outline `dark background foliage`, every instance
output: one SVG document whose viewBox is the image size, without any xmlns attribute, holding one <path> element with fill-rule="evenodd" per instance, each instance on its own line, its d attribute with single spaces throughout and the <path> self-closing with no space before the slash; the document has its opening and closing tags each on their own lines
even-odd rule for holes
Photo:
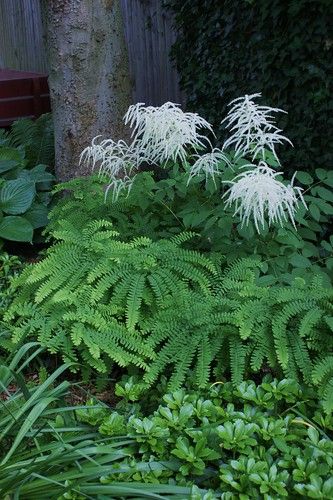
<svg viewBox="0 0 333 500">
<path fill-rule="evenodd" d="M 288 114 L 278 116 L 278 124 L 292 141 L 295 147 L 285 148 L 281 157 L 284 165 L 292 169 L 312 170 L 317 167 L 331 168 L 333 161 L 333 102 L 332 98 L 333 64 L 333 0 L 168 0 L 167 4 L 175 14 L 175 23 L 179 33 L 172 52 L 181 76 L 181 86 L 186 91 L 188 108 L 197 112 L 213 123 L 219 140 L 223 140 L 223 131 L 219 125 L 226 112 L 228 101 L 243 95 L 261 91 L 263 95 L 262 103 L 287 110 Z"/>
</svg>

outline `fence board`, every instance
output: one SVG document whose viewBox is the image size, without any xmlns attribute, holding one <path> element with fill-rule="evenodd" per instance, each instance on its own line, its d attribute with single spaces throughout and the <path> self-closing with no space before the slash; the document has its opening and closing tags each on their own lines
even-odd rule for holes
<svg viewBox="0 0 333 500">
<path fill-rule="evenodd" d="M 128 48 L 130 72 L 133 85 L 133 102 L 144 102 L 150 105 L 159 105 L 168 100 L 183 103 L 185 99 L 179 89 L 178 75 L 169 57 L 170 48 L 175 39 L 170 16 L 162 6 L 162 0 L 121 0 L 123 14 L 125 37 Z M 39 0 L 0 0 L 0 67 L 8 67 L 14 69 L 28 71 L 47 72 L 47 63 L 43 35 L 43 30 Z"/>
<path fill-rule="evenodd" d="M 0 0 L 0 67 L 7 67 L 18 70 L 42 72 L 47 72 L 47 62 L 44 48 L 43 33 L 39 0 Z"/>
</svg>

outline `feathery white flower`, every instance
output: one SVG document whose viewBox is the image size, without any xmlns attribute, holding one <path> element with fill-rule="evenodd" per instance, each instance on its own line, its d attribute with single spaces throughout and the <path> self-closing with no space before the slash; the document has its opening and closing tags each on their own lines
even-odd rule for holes
<svg viewBox="0 0 333 500">
<path fill-rule="evenodd" d="M 114 202 L 118 197 L 120 192 L 125 190 L 130 191 L 135 176 L 132 175 L 133 170 L 138 170 L 140 163 L 145 159 L 140 153 L 133 142 L 129 147 L 126 142 L 121 140 L 116 142 L 111 139 L 104 140 L 99 143 L 96 142 L 99 136 L 92 139 L 92 144 L 81 153 L 80 162 L 83 161 L 87 164 L 91 164 L 93 170 L 97 167 L 99 171 L 99 175 L 107 175 L 110 179 L 110 183 L 107 188 L 106 195 L 111 189 Z"/>
<path fill-rule="evenodd" d="M 220 164 L 223 162 L 231 168 L 231 164 L 229 159 L 219 148 L 214 148 L 211 152 L 201 155 L 195 155 L 197 158 L 196 162 L 190 167 L 188 183 L 189 184 L 192 178 L 203 173 L 205 174 L 206 178 L 212 177 L 215 183 L 215 175 L 221 175 Z"/>
<path fill-rule="evenodd" d="M 161 106 L 157 107 L 150 106 L 146 107 L 143 103 L 138 103 L 129 107 L 127 112 L 124 117 L 124 122 L 133 128 L 134 142 L 140 143 L 139 148 L 151 162 L 159 162 L 163 163 L 169 159 L 185 161 L 187 152 L 187 148 L 200 149 L 204 147 L 210 141 L 204 136 L 199 134 L 197 130 L 206 129 L 213 133 L 212 126 L 205 120 L 196 113 L 186 113 L 181 110 L 178 104 L 167 102 Z"/>
<path fill-rule="evenodd" d="M 112 202 L 116 202 L 119 196 L 122 191 L 127 191 L 127 196 L 128 196 L 132 188 L 136 175 L 134 175 L 130 177 L 126 175 L 125 176 L 116 178 L 116 177 L 112 178 L 111 182 L 109 183 L 105 192 L 105 199 L 106 199 L 109 191 L 111 190 L 112 192 Z"/>
<path fill-rule="evenodd" d="M 226 206 L 229 206 L 234 203 L 235 207 L 234 215 L 240 216 L 242 226 L 249 223 L 250 218 L 253 218 L 256 229 L 260 234 L 260 227 L 264 228 L 265 218 L 266 214 L 268 218 L 268 225 L 275 223 L 283 224 L 287 219 L 287 213 L 295 228 L 295 213 L 300 201 L 306 206 L 305 202 L 302 195 L 302 189 L 293 185 L 295 173 L 288 187 L 276 178 L 282 172 L 276 172 L 272 169 L 262 160 L 258 166 L 252 169 L 237 175 L 233 181 L 227 181 L 231 184 L 231 188 L 222 196 L 227 197 Z"/>
<path fill-rule="evenodd" d="M 261 97 L 261 93 L 256 93 L 251 95 L 246 95 L 230 102 L 228 106 L 232 106 L 226 117 L 221 123 L 225 123 L 225 127 L 231 131 L 232 135 L 224 144 L 223 149 L 232 146 L 235 150 L 237 155 L 241 155 L 246 156 L 248 153 L 252 155 L 252 161 L 260 155 L 265 159 L 265 149 L 270 150 L 273 154 L 278 163 L 280 163 L 275 150 L 275 146 L 286 141 L 292 145 L 291 140 L 280 134 L 281 129 L 277 128 L 272 113 L 280 112 L 287 113 L 279 108 L 273 108 L 266 106 L 261 106 L 254 102 L 254 99 Z"/>
</svg>

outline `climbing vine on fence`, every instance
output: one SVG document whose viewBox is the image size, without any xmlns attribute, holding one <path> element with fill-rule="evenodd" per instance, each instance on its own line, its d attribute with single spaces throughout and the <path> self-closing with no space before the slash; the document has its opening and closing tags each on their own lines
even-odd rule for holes
<svg viewBox="0 0 333 500">
<path fill-rule="evenodd" d="M 333 29 L 331 21 L 333 17 L 333 0 L 270 0 L 167 0 L 167 4 L 174 13 L 178 36 L 172 52 L 181 76 L 181 85 L 186 92 L 188 107 L 194 109 L 217 127 L 225 114 L 227 102 L 244 94 L 262 91 L 265 103 L 287 110 L 288 114 L 280 116 L 279 125 L 287 132 L 296 147 L 283 151 L 283 163 L 293 169 L 309 169 L 332 165 L 333 155 L 333 102 L 332 98 L 333 66 Z M 223 129 L 219 127 L 219 139 L 223 139 Z"/>
</svg>

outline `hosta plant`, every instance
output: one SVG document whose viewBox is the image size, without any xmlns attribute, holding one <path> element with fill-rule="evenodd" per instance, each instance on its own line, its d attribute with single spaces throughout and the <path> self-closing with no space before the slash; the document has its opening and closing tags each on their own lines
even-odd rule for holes
<svg viewBox="0 0 333 500">
<path fill-rule="evenodd" d="M 55 179 L 50 171 L 50 164 L 53 160 L 53 137 L 50 118 L 47 114 L 35 122 L 28 120 L 19 120 L 13 124 L 11 132 L 1 134 L 0 139 L 0 238 L 16 241 L 31 242 L 33 238 L 35 230 L 45 226 L 48 221 L 48 209 L 51 199 L 50 190 Z"/>
</svg>

